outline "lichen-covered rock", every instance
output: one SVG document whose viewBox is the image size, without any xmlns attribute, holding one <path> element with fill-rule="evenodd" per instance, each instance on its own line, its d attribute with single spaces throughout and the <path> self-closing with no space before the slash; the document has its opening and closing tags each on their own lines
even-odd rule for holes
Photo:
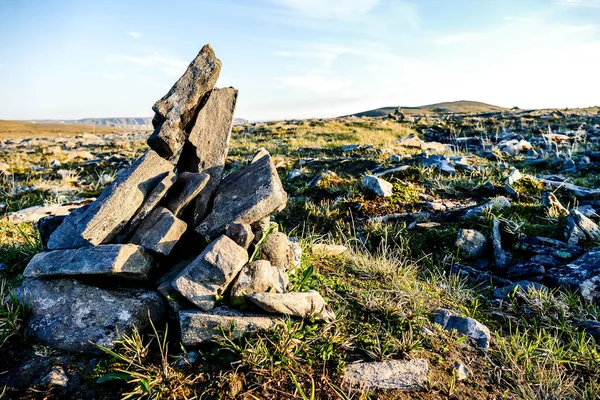
<svg viewBox="0 0 600 400">
<path fill-rule="evenodd" d="M 471 229 L 461 229 L 458 234 L 455 242 L 455 246 L 461 250 L 465 254 L 472 258 L 476 258 L 481 256 L 485 250 L 487 243 L 487 238 L 483 234 L 478 231 Z"/>
<path fill-rule="evenodd" d="M 343 380 L 344 384 L 352 388 L 366 391 L 377 389 L 417 390 L 423 390 L 426 385 L 429 368 L 427 360 L 420 358 L 409 360 L 391 360 L 379 362 L 362 362 L 347 365 L 344 373 Z"/>
<path fill-rule="evenodd" d="M 262 292 L 270 292 L 281 293 L 285 292 L 289 284 L 289 278 L 286 273 L 276 266 L 272 265 L 269 261 L 263 260 L 258 260 L 250 263 L 245 266 L 234 281 L 232 285 L 230 294 L 232 304 L 237 305 L 244 304 L 247 296 L 251 294 Z"/>
<path fill-rule="evenodd" d="M 238 245 L 228 237 L 223 235 L 208 245 L 202 253 L 192 261 L 172 283 L 173 287 L 184 297 L 203 311 L 208 311 L 215 307 L 216 295 L 222 295 L 226 289 L 248 260 L 248 254 L 246 250 Z"/>
<path fill-rule="evenodd" d="M 262 244 L 259 251 L 259 259 L 268 260 L 273 265 L 285 271 L 287 271 L 294 268 L 293 262 L 294 258 L 294 251 L 287 235 L 282 232 L 272 232 L 265 240 Z"/>
<path fill-rule="evenodd" d="M 27 278 L 54 276 L 109 276 L 128 279 L 136 279 L 140 280 L 147 279 L 149 271 L 152 267 L 152 260 L 142 247 L 131 244 L 124 245 L 102 245 L 77 249 L 58 250 L 40 253 L 34 256 L 23 272 L 23 276 Z"/>
<path fill-rule="evenodd" d="M 212 238 L 224 232 L 229 224 L 242 222 L 250 224 L 284 209 L 287 201 L 287 195 L 283 188 L 275 167 L 270 156 L 266 155 L 242 169 L 232 173 L 222 180 L 215 197 L 213 210 L 203 222 L 195 228 L 196 232 L 203 236 Z"/>
<path fill-rule="evenodd" d="M 103 353 L 94 343 L 113 349 L 121 334 L 130 334 L 134 327 L 144 331 L 149 325 L 149 314 L 155 324 L 160 323 L 165 315 L 165 307 L 159 294 L 155 292 L 141 289 L 104 289 L 95 287 L 70 279 L 43 280 L 39 279 L 26 279 L 18 292 L 19 299 L 32 307 L 28 318 L 26 329 L 27 333 L 43 344 L 62 350 L 84 353 L 99 354 Z"/>
<path fill-rule="evenodd" d="M 249 296 L 250 301 L 265 311 L 272 313 L 281 314 L 304 318 L 314 318 L 320 320 L 331 320 L 335 319 L 335 315 L 329 308 L 327 304 L 320 294 L 317 291 L 311 290 L 307 292 L 271 293 L 254 293 Z"/>
<path fill-rule="evenodd" d="M 215 340 L 223 339 L 223 332 L 231 338 L 238 339 L 244 336 L 250 335 L 262 330 L 270 330 L 275 329 L 278 325 L 283 324 L 283 320 L 274 316 L 253 314 L 244 314 L 236 310 L 225 307 L 218 307 L 209 312 L 204 312 L 196 310 L 182 310 L 179 314 L 179 319 L 182 343 L 187 346 L 192 346 L 209 342 Z"/>
<path fill-rule="evenodd" d="M 137 160 L 128 168 L 120 172 L 118 176 L 103 192 L 98 198 L 84 210 L 78 209 L 74 210 L 52 234 L 48 242 L 48 248 L 53 250 L 79 247 L 109 243 L 125 226 L 135 214 L 148 195 L 155 187 L 174 167 L 154 152 L 150 150 Z"/>
</svg>

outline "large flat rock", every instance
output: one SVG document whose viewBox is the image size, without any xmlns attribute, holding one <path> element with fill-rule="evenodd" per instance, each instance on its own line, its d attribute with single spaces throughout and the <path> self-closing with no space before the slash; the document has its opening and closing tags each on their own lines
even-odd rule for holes
<svg viewBox="0 0 600 400">
<path fill-rule="evenodd" d="M 232 223 L 244 223 L 251 224 L 284 209 L 287 202 L 287 195 L 283 188 L 275 166 L 270 156 L 266 154 L 246 167 L 231 174 L 222 180 L 215 197 L 213 210 L 202 223 L 196 227 L 196 232 L 203 236 L 210 237 L 215 237 L 224 232 L 227 226 Z"/>
<path fill-rule="evenodd" d="M 221 62 L 216 56 L 211 46 L 207 44 L 201 50 L 194 60 L 190 63 L 185 72 L 173 86 L 168 93 L 154 104 L 153 109 L 155 116 L 153 122 L 155 129 L 148 141 L 148 145 L 165 158 L 172 157 L 180 151 L 187 137 L 186 128 L 193 119 L 199 107 L 202 107 L 203 98 L 214 86 L 221 71 Z"/>
<path fill-rule="evenodd" d="M 248 296 L 250 301 L 265 311 L 271 313 L 287 315 L 304 318 L 314 318 L 320 320 L 331 320 L 335 319 L 335 314 L 328 308 L 327 304 L 321 295 L 317 291 L 311 290 L 306 292 L 273 293 L 269 292 L 253 293 Z"/>
<path fill-rule="evenodd" d="M 191 346 L 209 342 L 215 340 L 223 339 L 223 333 L 235 339 L 250 335 L 262 330 L 272 330 L 279 324 L 283 323 L 282 319 L 273 316 L 254 314 L 244 314 L 236 310 L 225 307 L 218 307 L 209 312 L 204 312 L 196 310 L 186 310 L 180 311 L 179 316 L 182 343 L 187 346 Z"/>
<path fill-rule="evenodd" d="M 228 286 L 241 270 L 248 260 L 248 254 L 246 250 L 238 245 L 228 237 L 223 235 L 208 245 L 202 253 L 192 261 L 172 283 L 173 288 L 203 311 L 208 311 L 214 308 L 217 295 L 223 294 Z"/>
<path fill-rule="evenodd" d="M 128 168 L 120 172 L 118 176 L 104 191 L 98 198 L 83 211 L 78 209 L 72 212 L 52 234 L 48 242 L 48 248 L 52 250 L 59 249 L 73 248 L 108 243 L 114 238 L 136 213 L 148 195 L 154 188 L 174 167 L 156 153 L 150 150 L 137 160 Z"/>
<path fill-rule="evenodd" d="M 210 176 L 210 180 L 195 201 L 193 220 L 195 225 L 201 222 L 209 210 L 216 190 L 221 180 L 226 157 L 228 152 L 229 143 L 238 92 L 233 88 L 224 88 L 222 89 L 213 89 L 208 95 L 208 99 L 202 108 L 198 113 L 188 138 L 185 143 L 177 165 L 179 171 L 204 172 Z"/>
<path fill-rule="evenodd" d="M 387 361 L 349 364 L 346 368 L 343 378 L 344 384 L 352 388 L 368 391 L 374 389 L 423 390 L 426 384 L 429 368 L 427 360 L 418 358 L 411 360 L 391 360 Z"/>
<path fill-rule="evenodd" d="M 52 280 L 26 279 L 18 293 L 19 297 L 31 306 L 31 313 L 27 321 L 27 333 L 44 344 L 62 350 L 84 353 L 103 354 L 94 344 L 95 343 L 112 349 L 121 335 L 131 333 L 134 327 L 144 331 L 149 325 L 149 314 L 154 323 L 160 323 L 165 314 L 165 307 L 159 294 L 152 291 L 137 289 L 108 290 L 87 285 L 71 279 L 58 279 Z"/>
<path fill-rule="evenodd" d="M 83 276 L 87 275 L 100 276 L 111 276 L 130 279 L 147 279 L 148 273 L 152 267 L 152 258 L 147 255 L 142 247 L 131 244 L 123 245 L 101 245 L 76 249 L 58 250 L 40 253 L 34 256 L 23 272 L 23 277 L 30 278 L 52 276 Z"/>
</svg>

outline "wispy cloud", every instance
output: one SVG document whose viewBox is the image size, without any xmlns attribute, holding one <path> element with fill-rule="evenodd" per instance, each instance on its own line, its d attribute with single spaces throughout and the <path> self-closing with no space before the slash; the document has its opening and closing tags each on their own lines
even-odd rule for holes
<svg viewBox="0 0 600 400">
<path fill-rule="evenodd" d="M 114 62 L 125 62 L 137 65 L 141 67 L 150 69 L 155 68 L 168 75 L 173 76 L 180 76 L 188 65 L 186 61 L 180 59 L 174 58 L 159 54 L 154 54 L 141 57 L 122 54 L 111 54 L 106 59 L 107 61 Z"/>
<path fill-rule="evenodd" d="M 306 17 L 318 19 L 329 19 L 350 20 L 358 18 L 368 13 L 377 6 L 380 0 L 274 0 L 275 3 L 281 5 L 299 13 Z"/>
<path fill-rule="evenodd" d="M 117 73 L 108 73 L 100 75 L 102 78 L 108 80 L 116 80 L 121 79 L 125 77 L 123 74 Z"/>
<path fill-rule="evenodd" d="M 443 35 L 438 37 L 434 40 L 434 44 L 439 45 L 448 45 L 459 44 L 467 42 L 472 42 L 476 41 L 481 40 L 481 36 L 475 33 L 467 32 L 462 32 L 458 33 L 455 33 Z"/>
<path fill-rule="evenodd" d="M 560 5 L 578 7 L 585 7 L 600 8 L 600 0 L 554 0 L 553 2 L 556 4 Z"/>
<path fill-rule="evenodd" d="M 143 36 L 139 33 L 134 31 L 130 31 L 126 32 L 126 34 L 135 39 L 138 39 Z"/>
<path fill-rule="evenodd" d="M 323 75 L 306 75 L 302 76 L 287 76 L 274 78 L 279 83 L 281 87 L 297 89 L 319 94 L 331 94 L 350 87 L 351 81 L 347 79 Z"/>
</svg>

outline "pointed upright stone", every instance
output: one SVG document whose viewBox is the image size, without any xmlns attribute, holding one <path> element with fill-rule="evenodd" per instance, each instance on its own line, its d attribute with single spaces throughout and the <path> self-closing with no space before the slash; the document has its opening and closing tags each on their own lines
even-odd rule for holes
<svg viewBox="0 0 600 400">
<path fill-rule="evenodd" d="M 215 237 L 225 231 L 226 227 L 232 223 L 244 223 L 251 224 L 268 216 L 284 209 L 287 201 L 287 195 L 284 190 L 274 164 L 270 156 L 265 155 L 244 168 L 229 175 L 223 179 L 216 193 L 213 210 L 201 224 L 196 227 L 196 233 L 206 237 Z"/>
<path fill-rule="evenodd" d="M 228 152 L 229 143 L 238 91 L 233 88 L 223 88 L 221 89 L 214 89 L 207 95 L 208 99 L 199 112 L 187 140 L 184 145 L 177 167 L 179 171 L 204 172 L 210 176 L 210 180 L 196 199 L 194 210 L 194 224 L 198 224 L 206 215 L 209 209 L 216 190 L 221 180 L 226 157 Z"/>
<path fill-rule="evenodd" d="M 128 168 L 120 172 L 118 176 L 103 192 L 96 200 L 83 210 L 79 209 L 74 210 L 52 234 L 48 242 L 48 248 L 51 250 L 73 248 L 108 243 L 115 238 L 135 214 L 146 198 L 160 181 L 172 171 L 173 166 L 154 151 L 150 150 L 137 160 Z"/>
<path fill-rule="evenodd" d="M 198 109 L 202 104 L 203 96 L 213 88 L 218 78 L 221 68 L 221 62 L 216 56 L 211 46 L 207 44 L 201 50 L 194 60 L 190 63 L 187 69 L 166 95 L 154 104 L 153 111 L 156 113 L 153 122 L 155 129 L 147 144 L 163 157 L 170 158 L 180 151 L 187 137 L 185 129 L 194 118 Z"/>
</svg>

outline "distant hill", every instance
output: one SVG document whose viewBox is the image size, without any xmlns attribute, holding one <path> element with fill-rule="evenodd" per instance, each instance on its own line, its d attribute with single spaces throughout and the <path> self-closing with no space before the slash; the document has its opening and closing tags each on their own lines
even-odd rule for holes
<svg viewBox="0 0 600 400">
<path fill-rule="evenodd" d="M 121 129 L 108 126 L 93 126 L 81 124 L 53 123 L 36 123 L 24 121 L 0 120 L 0 140 L 5 139 L 9 139 L 41 137 L 47 137 L 59 135 L 77 135 L 85 133 L 93 133 L 100 134 L 117 132 Z"/>
<path fill-rule="evenodd" d="M 153 130 L 152 121 L 152 117 L 116 117 L 114 118 L 87 118 L 76 120 L 32 120 L 27 122 L 39 124 L 60 124 L 75 125 L 100 126 L 109 127 L 126 130 Z M 235 118 L 233 124 L 238 125 L 248 123 L 247 120 L 240 118 Z"/>
<path fill-rule="evenodd" d="M 478 113 L 504 111 L 509 110 L 506 108 L 480 102 L 460 100 L 462 101 L 445 102 L 415 107 L 400 107 L 403 113 L 407 115 L 424 114 L 436 114 L 471 113 Z M 372 117 L 382 117 L 394 112 L 399 107 L 395 106 L 385 107 L 357 113 L 351 115 L 359 117 L 365 116 Z"/>
</svg>

